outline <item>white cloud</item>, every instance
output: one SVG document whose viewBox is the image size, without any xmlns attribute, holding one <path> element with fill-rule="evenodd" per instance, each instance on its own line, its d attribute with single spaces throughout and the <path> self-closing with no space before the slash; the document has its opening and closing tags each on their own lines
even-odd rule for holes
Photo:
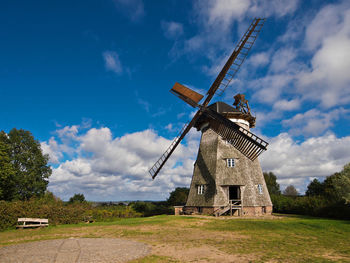
<svg viewBox="0 0 350 263">
<path fill-rule="evenodd" d="M 293 135 L 314 136 L 322 134 L 334 125 L 335 121 L 336 121 L 343 115 L 349 112 L 348 110 L 341 108 L 326 112 L 321 112 L 316 109 L 312 109 L 304 113 L 299 113 L 294 116 L 290 119 L 283 120 L 282 122 L 283 126 L 290 128 L 289 132 Z"/>
<path fill-rule="evenodd" d="M 193 6 L 193 20 L 198 29 L 197 33 L 182 41 L 176 41 L 169 54 L 175 59 L 185 54 L 192 58 L 198 55 L 202 56 L 205 55 L 209 61 L 208 65 L 202 69 L 210 75 L 217 74 L 223 64 L 219 62 L 225 60 L 233 50 L 232 34 L 235 23 L 238 23 L 238 35 L 233 37 L 237 43 L 239 38 L 248 27 L 252 17 L 271 17 L 269 16 L 282 17 L 294 13 L 298 5 L 299 0 L 275 0 L 266 2 L 262 0 L 214 0 L 204 1 L 196 0 Z M 220 67 L 217 71 L 215 67 Z"/>
<path fill-rule="evenodd" d="M 151 111 L 150 110 L 151 104 L 147 101 L 143 99 L 139 98 L 137 98 L 137 103 L 142 106 L 143 109 L 147 112 Z"/>
<path fill-rule="evenodd" d="M 76 138 L 78 131 L 79 126 L 78 125 L 74 125 L 72 126 L 65 126 L 64 128 L 56 130 L 56 132 L 58 135 L 60 139 L 65 140 L 74 140 Z"/>
<path fill-rule="evenodd" d="M 184 32 L 182 23 L 178 23 L 173 21 L 168 22 L 166 21 L 161 21 L 161 26 L 164 32 L 165 37 L 166 37 L 170 39 L 175 39 L 182 35 L 183 35 Z"/>
<path fill-rule="evenodd" d="M 203 23 L 204 23 L 208 26 L 219 26 L 223 30 L 228 30 L 234 21 L 240 21 L 247 17 L 269 17 L 271 16 L 282 17 L 286 15 L 294 13 L 299 3 L 299 0 L 272 0 L 268 1 L 258 0 L 212 0 L 207 2 L 197 1 L 195 7 L 201 17 Z"/>
<path fill-rule="evenodd" d="M 288 15 L 293 14 L 296 10 L 298 6 L 300 1 L 298 0 L 274 0 L 266 1 L 263 0 L 259 1 L 252 1 L 249 14 L 258 16 L 263 17 L 269 17 L 274 16 L 279 18 Z"/>
<path fill-rule="evenodd" d="M 104 60 L 106 69 L 109 71 L 111 71 L 119 75 L 123 73 L 123 68 L 118 54 L 114 51 L 106 51 L 102 53 Z"/>
<path fill-rule="evenodd" d="M 86 128 L 90 127 L 89 121 L 84 121 L 81 125 L 66 126 L 62 128 L 57 130 L 54 132 L 55 136 L 51 137 L 48 142 L 41 142 L 41 146 L 43 153 L 49 155 L 49 161 L 54 164 L 59 164 L 63 157 L 64 159 L 64 153 L 71 157 L 75 154 L 76 150 L 76 143 L 79 139 L 78 134 L 80 128 Z"/>
<path fill-rule="evenodd" d="M 50 137 L 48 144 L 47 142 L 42 142 L 41 145 L 42 152 L 49 155 L 49 160 L 51 163 L 58 164 L 60 160 L 63 156 L 63 154 L 60 149 L 60 147 L 54 137 Z"/>
<path fill-rule="evenodd" d="M 253 80 L 249 82 L 247 87 L 257 91 L 253 94 L 253 98 L 260 102 L 266 103 L 271 105 L 280 99 L 281 95 L 282 95 L 284 90 L 287 89 L 294 79 L 295 76 L 282 73 L 280 74 L 268 75 L 264 77 Z"/>
<path fill-rule="evenodd" d="M 309 70 L 300 74 L 299 81 L 299 92 L 303 94 L 304 99 L 319 101 L 323 107 L 328 108 L 338 105 L 344 105 L 350 102 L 350 75 L 348 71 L 350 67 L 350 3 L 347 1 L 342 2 L 344 3 L 328 5 L 320 10 L 306 30 L 305 39 L 305 45 L 314 53 L 311 62 L 311 66 Z"/>
<path fill-rule="evenodd" d="M 273 106 L 274 109 L 276 110 L 285 111 L 289 111 L 298 109 L 300 106 L 300 100 L 296 99 L 289 100 L 281 99 L 283 100 L 276 101 Z"/>
<path fill-rule="evenodd" d="M 269 56 L 268 52 L 261 52 L 259 53 L 254 54 L 251 56 L 249 56 L 246 62 L 247 66 L 247 68 L 256 67 L 262 67 L 266 66 L 269 62 Z"/>
<path fill-rule="evenodd" d="M 220 25 L 223 30 L 227 30 L 230 26 L 234 20 L 240 20 L 245 15 L 248 10 L 250 5 L 250 1 L 234 0 L 213 0 L 208 2 L 198 1 L 197 4 L 201 13 L 207 20 L 206 22 L 210 25 Z"/>
<path fill-rule="evenodd" d="M 193 166 L 198 150 L 200 133 L 192 129 L 186 137 L 185 144 L 181 144 L 176 150 L 155 180 L 151 180 L 148 170 L 172 142 L 160 136 L 150 129 L 114 138 L 108 127 L 98 128 L 94 128 L 84 131 L 79 131 L 80 135 L 75 138 L 79 145 L 76 149 L 77 155 L 69 159 L 61 162 L 59 166 L 53 169 L 53 173 L 50 178 L 49 189 L 62 198 L 67 199 L 75 193 L 83 193 L 90 200 L 133 200 L 137 199 L 150 200 L 166 199 L 171 191 L 177 186 L 189 187 L 193 170 Z M 333 134 L 329 134 L 319 137 L 310 138 L 301 143 L 294 141 L 292 137 L 285 132 L 275 137 L 267 139 L 270 143 L 268 150 L 260 158 L 263 170 L 273 172 L 277 175 L 279 182 L 283 188 L 289 184 L 294 184 L 302 193 L 305 189 L 307 184 L 311 179 L 316 177 L 320 178 L 341 170 L 342 166 L 350 161 L 350 136 L 338 138 Z M 53 137 L 49 142 L 43 142 L 42 145 L 55 145 Z M 52 147 L 52 151 L 58 148 L 58 154 L 62 153 L 60 147 Z"/>
<path fill-rule="evenodd" d="M 350 101 L 350 75 L 347 71 L 350 67 L 350 2 L 343 1 L 342 3 L 327 5 L 319 10 L 314 17 L 297 17 L 289 23 L 286 33 L 278 39 L 279 49 L 272 43 L 268 51 L 254 55 L 250 57 L 238 78 L 244 78 L 244 90 L 248 89 L 253 92 L 252 99 L 269 106 L 274 110 L 285 111 L 296 110 L 309 101 L 316 101 L 325 109 L 340 105 L 347 105 Z M 251 13 L 277 17 L 292 14 L 298 6 L 298 1 L 253 2 L 246 1 L 249 5 L 248 9 L 237 8 L 237 13 L 233 13 L 229 10 L 225 11 L 220 19 L 217 15 L 227 2 L 213 1 L 206 5 L 202 2 L 197 2 L 198 11 L 202 24 L 200 33 L 187 40 L 184 49 L 191 53 L 201 52 L 205 49 L 209 63 L 203 67 L 203 71 L 211 76 L 216 76 L 229 55 L 228 51 L 232 49 L 228 35 L 225 31 L 226 26 L 240 20 L 239 25 L 245 24 L 245 15 Z M 264 77 L 257 75 L 255 69 L 268 64 L 267 73 Z M 214 32 L 221 40 L 219 44 L 215 44 L 210 36 L 209 32 Z M 225 24 L 222 28 L 219 26 L 215 27 L 216 21 Z M 296 41 L 297 38 L 305 37 L 304 41 Z M 237 78 L 236 88 L 240 84 Z M 258 77 L 254 80 L 250 80 L 254 77 Z M 306 59 L 310 59 L 311 64 Z"/>
<path fill-rule="evenodd" d="M 267 151 L 259 157 L 264 171 L 271 171 L 275 173 L 283 188 L 289 184 L 293 184 L 304 191 L 307 183 L 311 180 L 309 178 L 328 176 L 336 172 L 340 171 L 345 164 L 350 162 L 350 136 L 338 138 L 333 134 L 327 134 L 323 136 L 308 139 L 301 143 L 297 143 L 291 136 L 286 133 L 282 133 L 276 137 L 269 139 L 270 144 Z"/>
<path fill-rule="evenodd" d="M 344 12 L 349 8 L 349 4 L 338 4 L 334 5 L 333 3 L 322 8 L 316 15 L 307 27 L 305 35 L 305 43 L 308 49 L 312 50 L 316 50 L 316 49 L 321 47 L 324 40 L 337 34 L 341 31 L 344 26 L 343 21 L 345 13 Z"/>
<path fill-rule="evenodd" d="M 296 56 L 296 51 L 291 48 L 283 48 L 278 50 L 273 54 L 273 55 L 271 63 L 269 66 L 269 70 L 272 72 L 276 73 L 281 72 L 287 72 L 295 68 L 290 64 L 295 60 Z"/>
<path fill-rule="evenodd" d="M 350 2 L 345 2 L 338 4 L 328 5 L 319 10 L 314 17 L 299 17 L 289 23 L 287 31 L 278 41 L 278 50 L 274 44 L 257 60 L 259 54 L 247 60 L 249 71 L 244 68 L 240 77 L 247 78 L 242 81 L 247 84 L 243 86 L 253 92 L 252 99 L 270 107 L 274 111 L 288 111 L 297 110 L 311 101 L 319 103 L 316 107 L 321 106 L 323 110 L 337 106 L 346 105 L 350 102 L 350 75 L 347 71 L 350 67 Z M 329 114 L 318 114 L 314 119 L 308 118 L 307 127 L 299 127 L 293 130 L 293 134 L 299 134 L 318 135 L 333 125 Z M 263 65 L 271 56 L 271 61 L 267 62 L 267 74 L 261 77 L 254 72 L 259 63 L 255 66 L 253 60 L 262 61 Z M 333 111 L 332 118 L 337 119 L 337 111 Z M 301 41 L 296 41 L 296 37 L 305 39 Z M 250 80 L 255 77 L 255 80 Z"/>
<path fill-rule="evenodd" d="M 100 128 L 92 128 L 86 131 L 79 130 L 71 143 L 76 145 L 74 156 L 66 161 L 62 161 L 58 167 L 53 169 L 53 173 L 50 179 L 49 189 L 66 200 L 75 193 L 83 193 L 89 200 L 115 200 L 138 199 L 165 199 L 176 186 L 188 186 L 190 183 L 195 155 L 198 147 L 198 134 L 194 135 L 192 131 L 188 134 L 185 145 L 180 144 L 160 173 L 153 182 L 147 171 L 170 145 L 171 141 L 159 136 L 153 130 L 146 130 L 114 138 L 109 128 L 104 127 Z M 48 142 L 43 142 L 44 147 L 51 144 L 49 153 L 52 161 L 59 160 L 54 156 L 62 154 L 62 147 L 54 147 L 54 137 Z M 69 148 L 70 144 L 65 146 Z"/>
<path fill-rule="evenodd" d="M 131 21 L 136 22 L 140 21 L 144 16 L 145 14 L 144 5 L 142 0 L 114 0 L 114 2 L 117 8 L 123 12 L 127 16 L 128 16 Z"/>
</svg>

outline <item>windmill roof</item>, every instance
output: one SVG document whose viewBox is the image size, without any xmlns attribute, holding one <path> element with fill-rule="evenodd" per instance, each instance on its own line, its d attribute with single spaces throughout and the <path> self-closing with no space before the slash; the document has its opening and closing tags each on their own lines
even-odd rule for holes
<svg viewBox="0 0 350 263">
<path fill-rule="evenodd" d="M 220 101 L 218 101 L 208 106 L 208 108 L 209 108 L 219 113 L 227 118 L 234 118 L 243 119 L 249 122 L 251 128 L 255 127 L 255 124 L 256 118 L 254 117 L 249 113 L 244 113 L 232 106 Z"/>
<path fill-rule="evenodd" d="M 209 108 L 216 111 L 217 112 L 222 114 L 223 113 L 240 112 L 240 111 L 229 105 L 223 102 L 219 101 L 208 106 L 208 108 Z"/>
</svg>

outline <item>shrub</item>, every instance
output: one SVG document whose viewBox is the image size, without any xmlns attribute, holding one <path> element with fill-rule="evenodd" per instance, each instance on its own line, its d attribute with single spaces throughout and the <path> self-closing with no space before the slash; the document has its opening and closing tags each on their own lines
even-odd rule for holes
<svg viewBox="0 0 350 263">
<path fill-rule="evenodd" d="M 281 213 L 294 214 L 309 215 L 313 216 L 334 218 L 341 219 L 350 219 L 350 206 L 346 205 L 344 201 L 336 201 L 330 200 L 325 197 L 321 196 L 297 196 L 271 195 L 271 198 L 273 205 L 274 212 Z"/>
<path fill-rule="evenodd" d="M 138 201 L 130 204 L 133 208 L 135 210 L 140 213 L 144 216 L 149 216 L 165 214 L 174 214 L 174 210 L 172 206 L 169 206 L 167 202 L 162 201 L 158 202 L 150 202 Z"/>
<path fill-rule="evenodd" d="M 17 224 L 17 219 L 21 217 L 48 218 L 50 225 L 63 224 L 70 224 L 82 222 L 89 218 L 89 220 L 98 221 L 110 221 L 118 219 L 116 218 L 137 217 L 143 215 L 135 211 L 132 207 L 126 206 L 116 206 L 110 207 L 102 206 L 94 207 L 89 203 L 85 202 L 83 203 L 75 202 L 66 204 L 59 199 L 49 194 L 40 199 L 33 198 L 28 201 L 14 201 L 10 202 L 6 201 L 0 201 L 0 231 L 6 229 L 13 227 Z"/>
</svg>

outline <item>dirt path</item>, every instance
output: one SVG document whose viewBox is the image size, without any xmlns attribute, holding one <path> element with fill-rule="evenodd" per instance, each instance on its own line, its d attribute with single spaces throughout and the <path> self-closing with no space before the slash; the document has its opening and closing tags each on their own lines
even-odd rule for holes
<svg viewBox="0 0 350 263">
<path fill-rule="evenodd" d="M 98 262 L 102 263 L 117 262 L 124 262 L 146 256 L 150 252 L 150 248 L 146 245 L 142 243 L 122 239 L 110 238 L 71 238 L 67 239 L 61 239 L 26 243 L 4 247 L 0 248 L 0 262 L 5 263 L 16 262 L 57 263 L 61 263 L 65 262 L 70 263 L 83 263 Z"/>
</svg>

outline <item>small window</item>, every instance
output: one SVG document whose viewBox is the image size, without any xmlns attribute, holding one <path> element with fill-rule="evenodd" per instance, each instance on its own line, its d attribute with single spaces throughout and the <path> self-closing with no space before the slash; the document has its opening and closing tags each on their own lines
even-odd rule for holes
<svg viewBox="0 0 350 263">
<path fill-rule="evenodd" d="M 197 187 L 197 191 L 198 195 L 203 195 L 204 193 L 204 185 L 198 185 Z"/>
<path fill-rule="evenodd" d="M 235 166 L 235 162 L 233 158 L 226 159 L 227 161 L 227 167 L 234 167 Z"/>
<path fill-rule="evenodd" d="M 263 194 L 263 189 L 261 184 L 258 184 L 257 188 L 258 186 L 258 190 L 259 194 Z"/>
</svg>

